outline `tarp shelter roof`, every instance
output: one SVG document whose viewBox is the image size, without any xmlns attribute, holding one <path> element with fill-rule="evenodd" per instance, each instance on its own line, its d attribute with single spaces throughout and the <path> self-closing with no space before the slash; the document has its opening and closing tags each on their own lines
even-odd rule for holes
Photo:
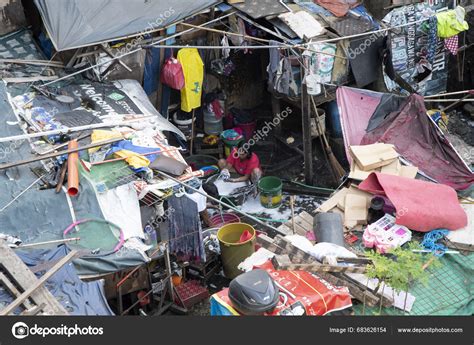
<svg viewBox="0 0 474 345">
<path fill-rule="evenodd" d="M 340 111 L 346 151 L 347 153 L 350 145 L 366 145 L 378 142 L 393 144 L 397 152 L 404 158 L 417 167 L 425 174 L 440 183 L 446 184 L 457 190 L 464 190 L 471 187 L 474 182 L 474 175 L 447 140 L 436 127 L 430 119 L 421 96 L 413 94 L 404 101 L 386 97 L 391 95 L 366 90 L 343 87 L 339 87 L 337 93 L 337 100 Z M 349 160 L 351 155 L 346 153 Z"/>
<path fill-rule="evenodd" d="M 215 0 L 182 0 L 176 1 L 154 0 L 130 0 L 126 1 L 118 0 L 34 0 L 38 8 L 50 37 L 57 51 L 61 51 L 86 46 L 92 45 L 111 40 L 156 30 L 195 14 L 207 8 L 220 2 Z"/>
</svg>

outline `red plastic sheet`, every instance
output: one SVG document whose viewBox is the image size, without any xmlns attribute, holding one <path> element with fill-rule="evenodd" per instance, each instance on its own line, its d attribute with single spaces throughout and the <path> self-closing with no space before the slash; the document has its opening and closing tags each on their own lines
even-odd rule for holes
<svg viewBox="0 0 474 345">
<path fill-rule="evenodd" d="M 378 195 L 386 195 L 396 208 L 396 223 L 417 231 L 425 232 L 441 228 L 451 230 L 456 230 L 467 226 L 467 215 L 459 204 L 455 190 L 448 186 L 444 185 L 391 175 L 379 173 L 373 173 L 359 185 L 359 189 Z"/>
<path fill-rule="evenodd" d="M 269 261 L 264 264 L 255 268 L 265 269 L 279 286 L 280 290 L 280 301 L 276 308 L 271 312 L 264 315 L 267 316 L 293 316 L 298 315 L 319 316 L 346 309 L 352 306 L 351 298 L 347 287 L 337 287 L 333 286 L 324 280 L 306 271 L 289 271 L 275 270 L 271 262 Z M 213 296 L 217 301 L 231 311 L 232 314 L 238 315 L 238 312 L 232 307 L 232 303 L 228 296 L 228 289 L 224 289 Z"/>
</svg>

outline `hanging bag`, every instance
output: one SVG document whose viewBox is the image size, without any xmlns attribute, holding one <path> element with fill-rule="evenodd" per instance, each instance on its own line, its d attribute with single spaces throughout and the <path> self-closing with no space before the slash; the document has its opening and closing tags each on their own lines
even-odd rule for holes
<svg viewBox="0 0 474 345">
<path fill-rule="evenodd" d="M 169 87 L 177 90 L 181 90 L 185 85 L 185 80 L 182 65 L 178 60 L 173 57 L 166 59 L 163 67 L 161 75 L 161 82 Z"/>
</svg>

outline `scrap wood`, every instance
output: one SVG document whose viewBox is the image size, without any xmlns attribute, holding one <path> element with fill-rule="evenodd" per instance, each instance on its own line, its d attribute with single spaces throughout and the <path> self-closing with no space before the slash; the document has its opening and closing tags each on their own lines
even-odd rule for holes
<svg viewBox="0 0 474 345">
<path fill-rule="evenodd" d="M 6 277 L 4 273 L 0 272 L 0 281 L 4 286 L 9 293 L 15 298 L 20 297 L 21 293 L 13 283 Z M 25 299 L 24 306 L 29 309 L 34 307 L 34 306 L 30 301 L 26 300 Z"/>
<path fill-rule="evenodd" d="M 0 63 L 24 64 L 27 64 L 41 66 L 48 66 L 53 67 L 64 68 L 64 65 L 60 62 L 52 60 L 51 61 L 45 60 L 33 60 L 13 59 L 0 59 Z"/>
<path fill-rule="evenodd" d="M 332 209 L 337 206 L 338 202 L 345 197 L 349 189 L 350 188 L 342 188 L 342 189 L 333 194 L 332 196 L 316 209 L 316 212 L 328 212 Z"/>
<path fill-rule="evenodd" d="M 4 270 L 8 272 L 8 276 L 15 279 L 9 281 L 22 290 L 27 291 L 38 279 L 35 275 L 4 241 L 0 241 L 0 263 Z M 59 302 L 44 285 L 41 285 L 30 294 L 28 295 L 28 299 L 23 301 L 21 304 L 28 308 L 27 305 L 30 301 L 38 306 L 44 303 L 45 305 L 42 309 L 45 314 L 52 315 L 67 315 L 68 313 L 64 307 Z"/>
<path fill-rule="evenodd" d="M 296 264 L 292 263 L 288 255 L 277 255 L 273 257 L 272 262 L 277 269 L 286 270 L 301 270 L 310 272 L 318 274 L 322 272 L 352 273 L 366 273 L 367 269 L 366 267 L 356 266 L 342 266 L 323 264 Z"/>
<path fill-rule="evenodd" d="M 11 313 L 18 307 L 23 304 L 25 300 L 29 298 L 31 294 L 44 285 L 44 283 L 56 273 L 65 265 L 77 256 L 78 252 L 73 249 L 68 255 L 64 257 L 55 265 L 51 269 L 38 279 L 19 296 L 10 304 L 6 307 L 0 311 L 0 315 L 7 315 Z"/>
</svg>

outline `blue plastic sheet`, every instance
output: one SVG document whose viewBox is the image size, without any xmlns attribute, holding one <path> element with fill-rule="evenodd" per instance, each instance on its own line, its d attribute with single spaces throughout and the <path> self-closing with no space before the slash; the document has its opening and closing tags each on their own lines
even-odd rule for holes
<svg viewBox="0 0 474 345">
<path fill-rule="evenodd" d="M 45 283 L 45 287 L 49 290 L 58 301 L 63 305 L 70 315 L 77 315 L 92 316 L 96 315 L 105 316 L 110 316 L 114 315 L 108 304 L 104 293 L 103 280 L 84 282 L 80 280 L 72 263 L 68 263 L 57 272 Z M 27 266 L 32 267 L 49 262 L 58 260 L 67 255 L 69 251 L 66 246 L 62 245 L 50 250 L 34 250 L 22 251 L 18 250 L 15 252 Z M 10 303 L 14 300 L 9 293 L 4 290 L 0 290 L 0 301 L 5 305 Z M 36 273 L 38 278 L 45 274 L 47 270 L 43 270 Z"/>
</svg>

